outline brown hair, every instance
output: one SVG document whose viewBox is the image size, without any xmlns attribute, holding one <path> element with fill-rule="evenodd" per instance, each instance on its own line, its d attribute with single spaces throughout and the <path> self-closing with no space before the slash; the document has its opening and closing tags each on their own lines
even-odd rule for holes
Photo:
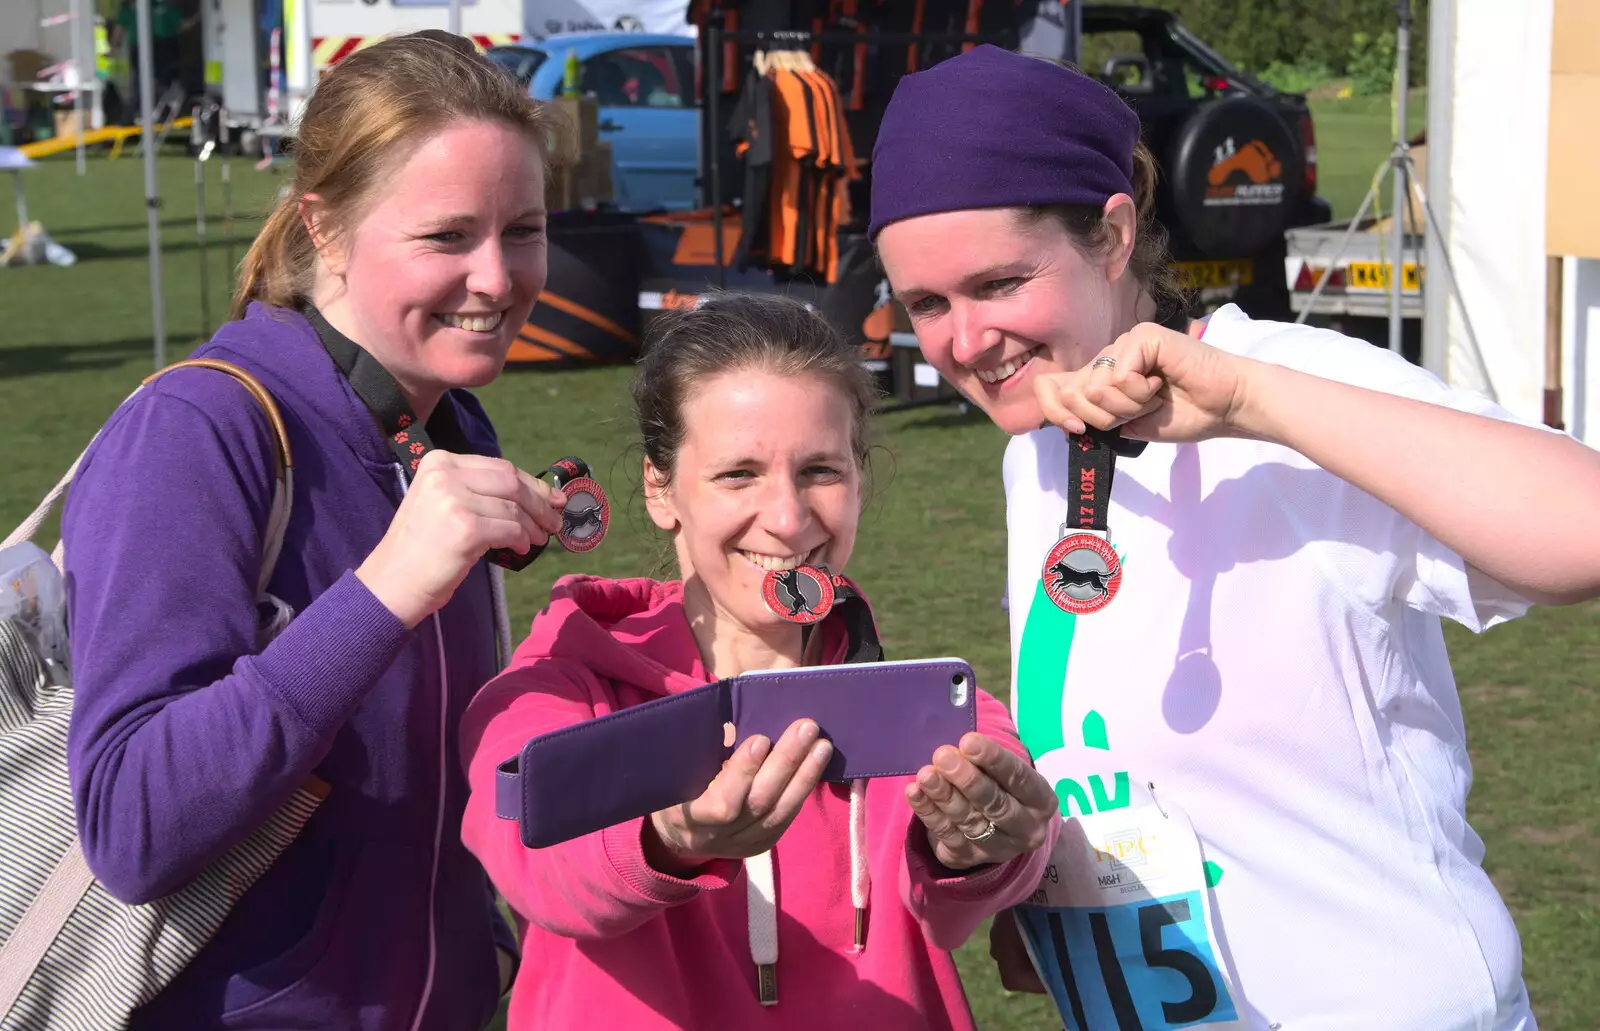
<svg viewBox="0 0 1600 1031">
<path fill-rule="evenodd" d="M 467 38 L 437 30 L 426 30 L 387 39 L 342 60 L 316 85 L 293 136 L 293 176 L 243 260 L 229 316 L 238 320 L 252 301 L 294 308 L 310 297 L 317 251 L 301 217 L 300 204 L 307 195 L 316 195 L 328 221 L 326 231 L 330 239 L 355 221 L 405 144 L 414 144 L 459 120 L 500 121 L 526 133 L 547 161 L 558 125 L 545 107 L 530 99 L 509 74 L 479 52 Z"/>
<path fill-rule="evenodd" d="M 1133 150 L 1133 198 L 1137 214 L 1135 238 L 1128 269 L 1155 303 L 1158 321 L 1188 310 L 1189 299 L 1172 265 L 1167 246 L 1167 231 L 1154 217 L 1157 171 L 1154 158 L 1141 140 Z M 1064 229 L 1080 249 L 1093 254 L 1103 253 L 1111 247 L 1113 238 L 1101 208 L 1087 205 L 1035 205 L 1018 209 L 1018 218 L 1024 228 L 1032 228 L 1050 218 Z"/>
<path fill-rule="evenodd" d="M 1134 249 L 1128 264 L 1136 279 L 1155 303 L 1158 321 L 1188 310 L 1189 298 L 1172 266 L 1166 229 L 1154 217 L 1158 173 L 1155 159 L 1141 139 L 1136 142 L 1132 155 L 1132 195 L 1137 215 Z M 1065 230 L 1079 248 L 1091 254 L 1104 253 L 1114 241 L 1104 221 L 1102 208 L 1084 205 L 1035 205 L 1019 209 L 1019 220 L 1024 228 L 1032 228 L 1047 219 L 1053 219 Z M 1075 63 L 1028 53 L 1027 56 L 1059 66 L 1080 75 L 1086 74 Z"/>
<path fill-rule="evenodd" d="M 641 433 L 644 453 L 667 484 L 670 480 L 684 436 L 683 406 L 699 383 L 728 372 L 763 370 L 782 376 L 817 375 L 836 384 L 849 401 L 852 412 L 852 451 L 859 468 L 866 473 L 872 411 L 880 393 L 859 354 L 823 316 L 798 300 L 772 295 L 713 293 L 694 308 L 667 312 L 652 322 L 632 387 L 633 410 Z"/>
</svg>

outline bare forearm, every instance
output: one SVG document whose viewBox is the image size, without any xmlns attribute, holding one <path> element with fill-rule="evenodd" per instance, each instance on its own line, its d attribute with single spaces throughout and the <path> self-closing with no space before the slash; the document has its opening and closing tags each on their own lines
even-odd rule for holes
<svg viewBox="0 0 1600 1031">
<path fill-rule="evenodd" d="M 1285 445 L 1398 510 L 1462 556 L 1465 561 L 1538 603 L 1571 603 L 1600 593 L 1600 454 L 1563 436 L 1320 378 L 1273 365 L 1249 363 L 1243 402 L 1233 420 L 1239 434 Z"/>
</svg>

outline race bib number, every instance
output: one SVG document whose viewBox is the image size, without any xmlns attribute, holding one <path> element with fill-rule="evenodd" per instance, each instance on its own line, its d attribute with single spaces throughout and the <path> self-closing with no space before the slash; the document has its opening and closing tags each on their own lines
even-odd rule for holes
<svg viewBox="0 0 1600 1031">
<path fill-rule="evenodd" d="M 1242 1027 L 1224 953 L 1216 943 L 1200 846 L 1187 816 L 1171 803 L 1141 805 L 1066 819 L 1044 880 L 1029 902 L 1016 908 L 1019 926 L 1036 969 L 1053 997 L 1067 1031 L 1156 1031 L 1200 1026 L 1211 1031 Z"/>
</svg>

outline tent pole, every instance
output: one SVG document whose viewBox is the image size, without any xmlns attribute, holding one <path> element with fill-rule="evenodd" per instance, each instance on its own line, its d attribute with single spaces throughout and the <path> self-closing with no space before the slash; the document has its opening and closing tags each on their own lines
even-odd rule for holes
<svg viewBox="0 0 1600 1031">
<path fill-rule="evenodd" d="M 1451 219 L 1451 208 L 1449 171 L 1452 151 L 1454 15 L 1455 0 L 1433 0 L 1429 7 L 1428 84 L 1426 125 L 1427 139 L 1427 171 L 1423 191 L 1437 225 L 1424 225 L 1425 256 L 1422 289 L 1424 305 L 1422 367 L 1448 382 L 1449 293 L 1455 286 L 1435 277 L 1428 271 L 1441 269 L 1446 263 L 1447 234 Z"/>
<path fill-rule="evenodd" d="M 76 139 L 76 172 L 81 177 L 86 174 L 86 163 L 84 138 L 86 127 L 84 115 L 83 92 L 86 82 L 93 81 L 94 65 L 84 60 L 83 49 L 83 39 L 85 24 L 81 0 L 70 0 L 72 43 L 72 59 L 78 84 L 73 95 L 74 117 Z"/>
<path fill-rule="evenodd" d="M 1562 344 L 1564 259 L 1559 256 L 1546 256 L 1546 324 L 1544 389 L 1543 394 L 1543 420 L 1546 426 L 1563 431 Z"/>
<path fill-rule="evenodd" d="M 1407 145 L 1407 113 L 1409 66 L 1409 39 L 1411 16 L 1409 0 L 1398 0 L 1396 7 L 1398 20 L 1396 42 L 1396 134 L 1393 151 L 1392 216 L 1394 223 L 1390 288 L 1389 349 L 1398 354 L 1402 349 L 1402 307 L 1404 252 L 1408 190 Z"/>
<path fill-rule="evenodd" d="M 150 0 L 136 0 L 136 25 L 139 44 L 139 75 L 145 198 L 147 218 L 149 258 L 148 264 L 152 314 L 154 365 L 158 370 L 165 365 L 165 337 L 159 216 L 160 201 L 156 167 L 156 139 L 153 122 L 153 101 L 154 83 Z"/>
</svg>

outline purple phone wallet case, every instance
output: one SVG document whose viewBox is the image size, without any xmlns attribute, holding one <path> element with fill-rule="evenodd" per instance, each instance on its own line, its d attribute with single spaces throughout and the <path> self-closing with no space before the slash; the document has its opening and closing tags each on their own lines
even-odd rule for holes
<svg viewBox="0 0 1600 1031">
<path fill-rule="evenodd" d="M 930 761 L 935 750 L 976 729 L 976 683 L 970 665 L 959 659 L 932 659 L 749 672 L 573 725 L 529 740 L 517 756 L 501 764 L 497 773 L 496 812 L 501 818 L 518 820 L 521 841 L 528 847 L 546 847 L 699 797 L 737 747 L 752 735 L 763 734 L 775 743 L 793 721 L 811 717 L 835 748 L 823 779 L 840 783 L 862 778 L 911 775 Z M 725 724 L 735 727 L 734 744 L 726 745 Z"/>
</svg>

